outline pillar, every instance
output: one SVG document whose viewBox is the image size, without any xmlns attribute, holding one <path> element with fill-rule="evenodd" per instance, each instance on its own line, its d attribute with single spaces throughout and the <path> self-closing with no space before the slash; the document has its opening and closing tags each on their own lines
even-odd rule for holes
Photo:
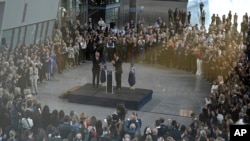
<svg viewBox="0 0 250 141">
<path fill-rule="evenodd" d="M 136 18 L 137 12 L 136 8 L 137 10 L 136 6 L 137 0 L 130 0 L 129 3 L 129 21 L 133 20 L 136 24 L 137 19 L 136 21 L 137 16 Z"/>
</svg>

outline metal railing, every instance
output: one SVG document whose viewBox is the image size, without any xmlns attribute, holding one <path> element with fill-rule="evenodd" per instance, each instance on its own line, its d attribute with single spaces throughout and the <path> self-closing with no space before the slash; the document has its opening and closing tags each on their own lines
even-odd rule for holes
<svg viewBox="0 0 250 141">
<path fill-rule="evenodd" d="M 111 4 L 120 3 L 120 0 L 89 0 L 89 4 L 95 6 L 103 6 Z"/>
</svg>

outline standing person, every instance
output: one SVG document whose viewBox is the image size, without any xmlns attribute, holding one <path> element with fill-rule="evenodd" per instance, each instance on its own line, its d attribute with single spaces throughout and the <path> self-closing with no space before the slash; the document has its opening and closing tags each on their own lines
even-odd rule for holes
<svg viewBox="0 0 250 141">
<path fill-rule="evenodd" d="M 69 68 L 74 67 L 75 67 L 75 63 L 74 61 L 75 55 L 74 57 L 75 52 L 73 51 L 75 51 L 71 44 L 70 44 L 68 48 L 68 62 Z"/>
<path fill-rule="evenodd" d="M 121 82 L 122 68 L 122 62 L 117 53 L 114 53 L 114 60 L 112 60 L 112 64 L 114 65 L 115 69 L 115 74 L 116 84 L 116 88 L 117 90 L 121 90 Z"/>
<path fill-rule="evenodd" d="M 114 19 L 112 19 L 110 23 L 110 28 L 113 29 L 114 29 L 116 25 Z"/>
<path fill-rule="evenodd" d="M 98 22 L 99 30 L 101 33 L 104 29 L 104 28 L 106 25 L 102 17 L 101 16 Z"/>
<path fill-rule="evenodd" d="M 173 12 L 171 8 L 169 8 L 168 12 L 169 22 L 172 22 L 173 20 Z"/>
<path fill-rule="evenodd" d="M 126 38 L 125 37 L 122 37 L 121 41 L 122 40 L 120 44 L 120 48 L 121 58 L 124 62 L 125 61 L 127 60 L 127 47 Z"/>
<path fill-rule="evenodd" d="M 83 63 L 85 63 L 82 61 L 84 61 L 83 57 L 84 59 L 84 53 L 83 48 L 84 50 L 83 38 L 80 34 L 79 31 L 76 31 L 75 35 L 76 34 L 75 42 L 77 42 L 79 46 L 79 58 L 78 62 L 79 60 L 78 64 Z"/>
<path fill-rule="evenodd" d="M 100 74 L 100 70 L 102 59 L 100 58 L 100 54 L 101 53 L 97 52 L 95 53 L 95 57 L 93 57 L 93 62 L 92 60 L 93 64 L 92 71 L 93 76 L 93 80 L 92 81 L 93 87 L 97 87 L 98 89 L 99 84 L 100 76 L 99 78 Z M 96 80 L 94 79 L 97 79 L 97 83 L 95 83 Z"/>
<path fill-rule="evenodd" d="M 112 39 L 108 39 L 110 40 L 107 42 L 106 48 L 107 46 L 108 57 L 108 61 L 109 61 L 113 60 L 111 59 L 114 54 L 115 46 L 115 45 Z"/>
<path fill-rule="evenodd" d="M 55 72 L 57 64 L 56 59 L 56 55 L 54 51 L 55 50 L 51 50 L 50 54 L 51 62 L 51 75 L 53 76 Z"/>
<path fill-rule="evenodd" d="M 33 63 L 32 64 L 32 68 L 31 69 L 33 70 L 33 74 L 31 74 L 31 83 L 33 94 L 38 94 L 37 89 L 37 81 L 39 77 L 38 68 L 37 69 L 37 64 Z"/>
<path fill-rule="evenodd" d="M 55 51 L 56 57 L 57 67 L 58 73 L 61 73 L 63 69 L 63 58 L 62 49 L 60 45 L 59 44 L 61 43 L 57 43 L 56 48 L 55 46 Z"/>
<path fill-rule="evenodd" d="M 189 10 L 188 15 L 188 24 L 190 24 L 191 16 L 191 12 Z"/>
<path fill-rule="evenodd" d="M 197 66 L 196 76 L 197 75 L 201 75 L 202 73 L 202 50 L 201 49 L 197 49 L 196 52 L 196 56 L 197 60 L 196 58 Z"/>
<path fill-rule="evenodd" d="M 46 74 L 46 80 L 49 81 L 50 80 L 51 70 L 51 66 L 52 60 L 50 56 L 50 53 L 48 52 L 46 52 L 45 62 Z"/>
<path fill-rule="evenodd" d="M 199 6 L 200 6 L 200 13 L 202 13 L 204 7 L 204 3 L 202 1 Z"/>
<path fill-rule="evenodd" d="M 73 46 L 74 50 L 74 54 L 75 52 L 74 56 L 75 58 L 74 62 L 75 66 L 81 65 L 79 63 L 79 50 L 80 50 L 78 42 L 75 42 L 75 45 Z"/>
<path fill-rule="evenodd" d="M 145 41 L 143 38 L 144 37 L 139 37 L 139 39 L 137 43 L 138 47 L 139 59 L 139 63 L 143 63 L 144 59 L 144 55 Z"/>
<path fill-rule="evenodd" d="M 17 74 L 19 75 L 19 80 L 18 78 L 17 86 L 20 87 L 22 94 L 24 92 L 25 86 L 25 73 L 24 62 L 21 62 L 17 70 Z"/>
<path fill-rule="evenodd" d="M 204 25 L 205 25 L 205 19 L 206 13 L 204 9 L 201 14 L 201 24 Z"/>
</svg>

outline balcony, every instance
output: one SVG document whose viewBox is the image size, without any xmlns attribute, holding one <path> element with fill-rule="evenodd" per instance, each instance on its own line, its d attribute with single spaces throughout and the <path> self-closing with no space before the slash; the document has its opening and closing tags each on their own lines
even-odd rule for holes
<svg viewBox="0 0 250 141">
<path fill-rule="evenodd" d="M 89 9 L 96 10 L 104 10 L 111 9 L 115 8 L 120 7 L 120 0 L 89 0 Z"/>
</svg>

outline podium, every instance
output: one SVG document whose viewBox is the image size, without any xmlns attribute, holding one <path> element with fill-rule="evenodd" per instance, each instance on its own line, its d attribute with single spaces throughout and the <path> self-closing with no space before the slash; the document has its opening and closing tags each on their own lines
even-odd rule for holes
<svg viewBox="0 0 250 141">
<path fill-rule="evenodd" d="M 113 71 L 109 70 L 107 70 L 107 80 L 106 93 L 112 93 L 113 95 Z"/>
</svg>

